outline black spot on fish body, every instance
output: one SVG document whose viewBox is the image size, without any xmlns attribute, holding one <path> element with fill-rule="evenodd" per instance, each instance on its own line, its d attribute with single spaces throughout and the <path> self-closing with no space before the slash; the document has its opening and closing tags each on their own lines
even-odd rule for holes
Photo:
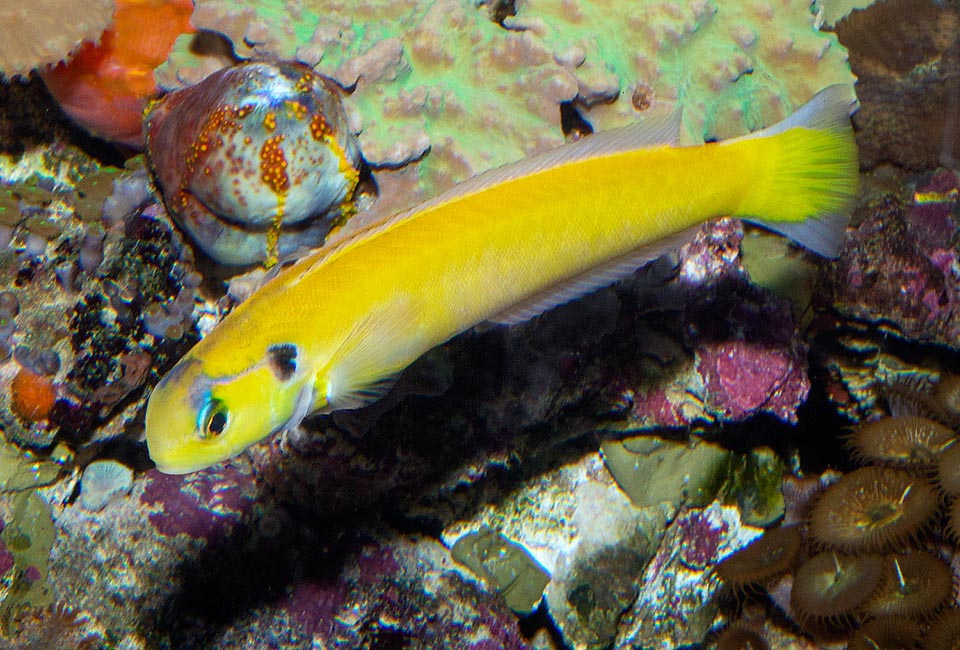
<svg viewBox="0 0 960 650">
<path fill-rule="evenodd" d="M 271 369 L 280 380 L 285 381 L 290 379 L 296 371 L 297 367 L 296 360 L 298 352 L 297 347 L 293 344 L 285 343 L 287 344 L 278 344 L 270 346 L 267 351 Z"/>
</svg>

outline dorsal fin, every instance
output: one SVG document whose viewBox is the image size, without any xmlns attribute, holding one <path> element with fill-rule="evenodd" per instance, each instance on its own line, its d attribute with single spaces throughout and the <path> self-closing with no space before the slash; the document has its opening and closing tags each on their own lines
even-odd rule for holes
<svg viewBox="0 0 960 650">
<path fill-rule="evenodd" d="M 505 325 L 512 325 L 529 320 L 553 308 L 609 285 L 629 275 L 645 264 L 662 255 L 676 249 L 691 239 L 701 226 L 697 225 L 647 245 L 622 256 L 615 258 L 580 275 L 553 286 L 513 306 L 489 319 L 488 322 Z"/>
<path fill-rule="evenodd" d="M 681 127 L 680 112 L 674 111 L 667 115 L 652 117 L 645 121 L 631 124 L 606 131 L 591 134 L 580 139 L 524 158 L 515 162 L 488 170 L 462 182 L 433 198 L 407 211 L 407 214 L 422 211 L 458 198 L 479 192 L 487 188 L 562 165 L 598 157 L 654 146 L 675 145 L 678 141 Z"/>
<path fill-rule="evenodd" d="M 670 114 L 651 117 L 644 121 L 589 135 L 580 139 L 499 167 L 488 170 L 468 179 L 413 207 L 367 223 L 353 230 L 347 230 L 304 260 L 304 265 L 298 264 L 296 268 L 312 268 L 316 265 L 334 257 L 354 244 L 386 231 L 409 218 L 438 206 L 481 191 L 493 186 L 559 166 L 593 158 L 648 147 L 674 145 L 678 142 L 681 128 L 681 112 L 675 109 Z M 291 283 L 295 284 L 299 281 L 292 278 Z"/>
</svg>

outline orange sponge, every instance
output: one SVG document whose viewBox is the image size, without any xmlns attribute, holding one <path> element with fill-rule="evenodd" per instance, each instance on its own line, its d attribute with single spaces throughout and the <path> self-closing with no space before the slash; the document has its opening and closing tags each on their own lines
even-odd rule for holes
<svg viewBox="0 0 960 650">
<path fill-rule="evenodd" d="M 54 406 L 57 396 L 56 388 L 51 377 L 38 374 L 22 366 L 11 382 L 11 410 L 19 416 L 27 420 L 34 422 L 47 419 Z"/>
<path fill-rule="evenodd" d="M 117 0 L 113 21 L 98 43 L 84 43 L 69 61 L 44 70 L 41 74 L 50 92 L 69 116 L 82 127 L 98 137 L 140 149 L 144 147 L 142 128 L 143 111 L 147 103 L 157 92 L 153 70 L 165 61 L 178 35 L 195 32 L 189 21 L 193 8 L 193 0 Z"/>
</svg>

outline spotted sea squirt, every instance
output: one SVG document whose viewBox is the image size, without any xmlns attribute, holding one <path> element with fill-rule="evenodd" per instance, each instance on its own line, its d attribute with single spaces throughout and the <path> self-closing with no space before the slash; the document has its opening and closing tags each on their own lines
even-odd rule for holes
<svg viewBox="0 0 960 650">
<path fill-rule="evenodd" d="M 167 95 L 153 105 L 145 123 L 148 155 L 169 211 L 194 240 L 211 257 L 224 265 L 243 265 L 262 262 L 269 266 L 297 248 L 318 246 L 338 217 L 349 216 L 352 195 L 358 179 L 359 147 L 349 131 L 337 88 L 333 83 L 298 62 L 248 63 L 220 70 L 194 86 Z"/>
</svg>

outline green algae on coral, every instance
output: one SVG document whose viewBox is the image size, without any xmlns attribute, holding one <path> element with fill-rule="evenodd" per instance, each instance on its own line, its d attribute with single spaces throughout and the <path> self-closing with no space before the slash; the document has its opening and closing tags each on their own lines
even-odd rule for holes
<svg viewBox="0 0 960 650">
<path fill-rule="evenodd" d="M 757 527 L 766 527 L 783 516 L 785 505 L 782 489 L 782 480 L 787 467 L 773 450 L 767 447 L 752 449 L 747 455 L 731 454 L 731 466 L 721 492 L 722 501 L 726 504 L 735 504 L 738 508 L 744 524 Z"/>
<path fill-rule="evenodd" d="M 464 535 L 457 540 L 451 549 L 451 555 L 457 562 L 467 567 L 475 574 L 481 577 L 498 591 L 512 610 L 520 614 L 529 614 L 535 609 L 541 598 L 544 589 L 550 580 L 550 575 L 529 553 L 525 548 L 485 525 L 479 531 Z"/>
<path fill-rule="evenodd" d="M 95 171 L 79 176 L 75 186 L 75 194 L 74 211 L 76 216 L 86 222 L 95 222 L 101 219 L 105 200 L 113 193 L 115 179 L 120 178 L 121 170 L 113 167 L 97 167 Z"/>
<path fill-rule="evenodd" d="M 813 7 L 815 12 L 824 25 L 828 27 L 832 27 L 838 22 L 850 14 L 852 11 L 866 8 L 873 4 L 876 0 L 816 0 Z"/>
<path fill-rule="evenodd" d="M 311 64 L 352 93 L 345 102 L 353 111 L 364 157 L 375 168 L 395 168 L 423 159 L 416 169 L 421 190 L 429 195 L 456 181 L 563 142 L 561 109 L 579 111 L 594 130 L 604 130 L 681 108 L 687 137 L 692 141 L 733 136 L 774 123 L 826 85 L 839 82 L 852 86 L 854 79 L 836 35 L 817 30 L 808 0 L 788 0 L 774 4 L 700 0 L 666 3 L 655 0 L 618 1 L 525 0 L 504 12 L 470 0 L 425 0 L 400 3 L 381 0 L 354 3 L 282 0 L 197 0 L 192 24 L 226 35 L 241 58 L 298 59 Z"/>
<path fill-rule="evenodd" d="M 0 625 L 7 630 L 19 609 L 27 607 L 43 607 L 52 603 L 53 595 L 48 579 L 48 563 L 55 536 L 54 524 L 50 507 L 34 490 L 20 492 L 14 496 L 10 520 L 6 521 L 0 537 L 14 557 L 14 570 L 6 574 L 0 581 L 3 588 L 0 605 Z"/>
</svg>

